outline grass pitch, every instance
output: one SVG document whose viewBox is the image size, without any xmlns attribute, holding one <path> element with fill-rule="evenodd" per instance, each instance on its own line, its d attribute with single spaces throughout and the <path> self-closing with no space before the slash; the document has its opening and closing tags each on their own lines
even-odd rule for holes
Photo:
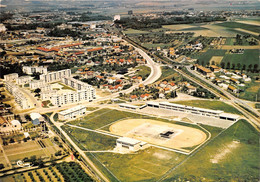
<svg viewBox="0 0 260 182">
<path fill-rule="evenodd" d="M 190 157 L 183 163 L 177 168 L 170 173 L 163 181 L 172 181 L 177 180 L 181 181 L 185 179 L 187 181 L 207 181 L 211 182 L 216 181 L 258 181 L 259 179 L 260 158 L 259 155 L 259 133 L 248 123 L 244 120 L 240 120 L 221 134 L 214 140 L 194 155 Z"/>
</svg>

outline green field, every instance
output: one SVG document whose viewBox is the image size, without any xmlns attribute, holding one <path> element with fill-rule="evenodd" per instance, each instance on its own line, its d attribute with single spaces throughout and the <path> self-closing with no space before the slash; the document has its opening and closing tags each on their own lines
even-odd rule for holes
<svg viewBox="0 0 260 182">
<path fill-rule="evenodd" d="M 78 146 L 83 150 L 97 151 L 112 150 L 115 146 L 116 142 L 116 138 L 97 133 L 84 130 L 67 126 L 62 126 L 63 129 L 73 137 L 71 137 Z"/>
<path fill-rule="evenodd" d="M 236 114 L 242 114 L 239 111 L 230 105 L 220 101 L 216 101 L 202 100 L 192 100 L 188 101 L 177 101 L 172 103 L 187 105 L 188 106 L 199 107 L 208 109 L 219 110 L 223 110 L 225 112 Z"/>
<path fill-rule="evenodd" d="M 229 37 L 227 37 L 226 40 L 225 45 L 234 45 L 235 41 L 235 38 Z"/>
<path fill-rule="evenodd" d="M 131 154 L 125 155 L 126 154 L 106 153 L 94 153 L 95 156 L 121 181 L 156 181 L 165 173 L 172 167 L 176 165 L 187 157 L 185 155 L 152 147 L 136 152 L 135 154 Z"/>
<path fill-rule="evenodd" d="M 231 65 L 234 64 L 236 64 L 236 66 L 239 62 L 242 66 L 243 65 L 249 66 L 251 64 L 252 66 L 256 64 L 258 64 L 260 67 L 259 62 L 259 50 L 255 49 L 252 49 L 248 50 L 244 50 L 244 53 L 242 54 L 226 54 L 222 60 L 222 62 L 228 63 L 229 61 Z"/>
<path fill-rule="evenodd" d="M 260 102 L 260 82 L 258 82 L 252 81 L 251 83 L 247 84 L 246 83 L 246 87 L 242 89 L 245 89 L 244 92 L 243 92 L 239 94 L 239 98 L 248 100 L 253 101 L 255 101 Z"/>
<path fill-rule="evenodd" d="M 125 31 L 123 31 L 123 33 L 128 34 L 143 34 L 150 33 L 148 31 L 144 31 L 133 29 L 128 29 Z"/>
<path fill-rule="evenodd" d="M 161 72 L 162 74 L 160 78 L 157 80 L 160 80 L 165 79 L 165 78 L 170 76 L 172 75 L 174 79 L 175 82 L 176 80 L 176 82 L 181 80 L 181 75 L 175 71 L 173 69 L 166 66 L 162 66 L 161 68 Z"/>
<path fill-rule="evenodd" d="M 244 179 L 251 179 L 248 181 L 254 181 L 257 176 L 259 168 L 259 163 L 258 150 L 259 146 L 258 139 L 258 134 L 245 120 L 241 120 L 226 130 L 219 128 L 204 125 L 200 125 L 211 133 L 211 139 L 208 144 L 202 147 L 201 150 L 195 151 L 194 155 L 189 156 L 170 151 L 165 150 L 152 147 L 137 152 L 133 154 L 123 154 L 104 152 L 108 150 L 112 150 L 115 145 L 116 138 L 82 130 L 67 126 L 64 127 L 66 132 L 70 134 L 72 139 L 84 150 L 97 151 L 101 152 L 86 152 L 86 155 L 100 168 L 102 172 L 108 176 L 111 181 L 117 181 L 117 179 L 121 181 L 157 181 L 166 174 L 164 181 L 171 181 L 180 178 L 180 181 L 228 181 L 240 179 L 244 181 Z M 118 119 L 131 118 L 140 118 L 142 115 L 122 111 L 107 109 L 101 109 L 86 116 L 85 120 L 78 120 L 70 123 L 85 127 L 96 129 L 102 127 L 102 130 L 108 131 L 109 125 Z M 195 100 L 197 101 L 181 101 L 176 103 L 197 106 L 206 108 L 223 110 L 227 112 L 238 114 L 239 112 L 231 106 L 219 101 Z M 218 162 L 212 163 L 213 159 Z M 176 170 L 170 171 L 174 168 Z M 102 126 L 106 126 L 104 129 Z"/>
<path fill-rule="evenodd" d="M 204 53 L 204 52 L 197 54 L 192 55 L 192 57 L 198 59 L 199 63 L 199 64 L 204 65 L 204 66 L 208 64 L 210 60 L 213 56 L 223 56 L 223 58 L 221 62 L 224 62 L 225 64 L 230 63 L 230 68 L 234 63 L 237 67 L 238 62 L 239 63 L 241 67 L 240 68 L 245 64 L 247 69 L 247 66 L 252 65 L 252 67 L 256 64 L 260 65 L 259 64 L 259 50 L 255 49 L 250 49 L 244 50 L 244 53 L 242 54 L 231 54 L 227 52 L 227 50 L 214 49 L 213 49 L 206 50 L 208 51 Z"/>
<path fill-rule="evenodd" d="M 259 152 L 259 133 L 248 123 L 244 120 L 240 120 L 235 124 L 225 131 L 206 146 L 201 150 L 194 154 L 196 155 L 191 156 L 177 168 L 170 173 L 163 181 L 205 181 L 209 182 L 222 181 L 246 181 L 255 182 L 259 181 L 259 171 L 260 167 Z"/>
<path fill-rule="evenodd" d="M 138 76 L 141 76 L 143 79 L 144 80 L 149 76 L 151 72 L 151 68 L 143 65 L 136 68 L 140 70 L 136 72 L 137 77 Z"/>
<path fill-rule="evenodd" d="M 260 26 L 254 25 L 246 24 L 235 22 L 226 22 L 217 24 L 216 25 L 225 27 L 233 29 L 234 28 L 239 28 L 254 32 L 259 33 L 260 31 Z"/>
<path fill-rule="evenodd" d="M 156 44 L 148 43 L 144 43 L 141 45 L 149 49 L 150 48 L 155 48 L 159 47 L 163 49 L 165 48 L 169 48 L 172 44 L 171 43 L 167 44 Z"/>
<path fill-rule="evenodd" d="M 209 30 L 209 29 L 204 27 L 196 26 L 197 27 L 186 28 L 179 30 L 182 31 L 191 31 L 204 30 Z"/>
<path fill-rule="evenodd" d="M 199 60 L 199 64 L 203 65 L 207 65 L 205 64 L 209 63 L 210 59 L 214 56 L 225 56 L 226 51 L 227 52 L 226 50 L 214 49 L 211 49 L 207 50 L 207 52 L 203 52 L 195 55 L 191 55 L 195 58 Z"/>
</svg>

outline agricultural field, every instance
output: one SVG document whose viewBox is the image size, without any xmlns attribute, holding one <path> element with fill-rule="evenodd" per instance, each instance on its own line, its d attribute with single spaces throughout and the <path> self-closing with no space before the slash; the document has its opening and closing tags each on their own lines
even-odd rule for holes
<svg viewBox="0 0 260 182">
<path fill-rule="evenodd" d="M 226 50 L 216 49 L 210 49 L 206 51 L 208 52 L 202 52 L 192 55 L 193 58 L 197 58 L 200 64 L 205 66 L 205 65 L 209 64 L 211 59 L 216 56 L 221 57 L 223 57 L 221 61 L 217 65 L 221 66 L 220 65 L 222 64 L 227 66 L 228 62 L 230 64 L 230 68 L 232 68 L 233 63 L 237 68 L 238 66 L 240 67 L 235 69 L 241 69 L 245 64 L 245 69 L 251 68 L 252 70 L 255 64 L 259 64 L 259 50 L 257 49 L 246 49 L 243 54 L 234 54 L 230 53 Z"/>
<path fill-rule="evenodd" d="M 221 23 L 215 25 L 225 27 L 231 29 L 236 29 L 238 28 L 246 30 L 253 32 L 259 33 L 260 31 L 260 26 L 248 24 L 236 22 L 225 22 Z"/>
<path fill-rule="evenodd" d="M 72 162 L 66 163 L 68 162 L 63 162 L 53 165 L 55 166 L 51 166 L 43 168 L 33 170 L 21 173 L 18 173 L 13 175 L 0 178 L 0 182 L 21 182 L 46 181 L 58 182 L 75 181 L 81 181 L 88 182 L 93 181 L 85 172 L 78 163 Z"/>
<path fill-rule="evenodd" d="M 245 89 L 243 90 L 245 91 L 239 94 L 239 98 L 252 101 L 260 102 L 260 82 L 253 80 L 252 81 L 252 82 L 248 84 L 246 84 L 246 87 L 241 89 Z"/>
<path fill-rule="evenodd" d="M 18 166 L 17 165 L 17 161 L 19 160 L 23 160 L 25 158 L 29 158 L 33 156 L 36 156 L 36 158 L 40 158 L 44 161 L 48 160 L 53 156 L 59 151 L 63 151 L 64 150 L 57 145 L 53 140 L 48 138 L 46 139 L 42 139 L 32 140 L 22 143 L 16 143 L 3 146 L 4 151 L 8 161 L 6 161 L 3 155 L 5 154 L 2 154 L 1 159 L 6 162 L 5 163 L 10 165 L 10 164 L 14 167 Z"/>
</svg>

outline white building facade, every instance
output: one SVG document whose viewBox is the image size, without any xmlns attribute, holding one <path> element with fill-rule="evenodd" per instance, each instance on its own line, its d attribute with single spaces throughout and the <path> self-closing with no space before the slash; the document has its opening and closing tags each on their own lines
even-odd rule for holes
<svg viewBox="0 0 260 182">
<path fill-rule="evenodd" d="M 85 115 L 86 111 L 86 106 L 80 105 L 77 106 L 63 111 L 62 111 L 58 113 L 58 118 L 61 120 L 73 119 L 77 117 L 77 116 L 81 116 Z"/>
<path fill-rule="evenodd" d="M 17 104 L 19 104 L 22 109 L 27 109 L 31 108 L 31 107 L 26 96 L 25 97 L 23 93 L 20 89 L 19 86 L 16 85 L 10 82 L 6 82 L 6 88 L 14 97 Z"/>
<path fill-rule="evenodd" d="M 36 66 L 23 66 L 22 70 L 23 70 L 24 73 L 28 74 L 39 73 L 43 74 L 47 74 L 48 70 L 47 72 L 47 67 L 39 66 L 40 67 Z"/>
<path fill-rule="evenodd" d="M 44 74 L 40 75 L 40 80 L 44 80 L 46 83 L 58 81 L 61 81 L 62 77 L 70 77 L 71 75 L 71 70 L 69 69 L 64 69 L 66 70 L 54 71 L 56 72 L 51 72 Z"/>
<path fill-rule="evenodd" d="M 12 73 L 10 74 L 4 75 L 4 80 L 7 82 L 12 81 L 16 81 L 18 78 L 18 74 L 16 73 Z"/>
<path fill-rule="evenodd" d="M 174 111 L 184 112 L 193 114 L 216 118 L 221 119 L 233 121 L 237 121 L 240 117 L 239 115 L 224 113 L 224 111 L 218 110 L 214 110 L 201 108 L 188 106 L 184 105 L 171 103 L 167 102 L 158 102 L 160 103 L 154 102 L 147 102 L 147 106 L 150 107 L 165 109 L 171 110 Z"/>
<path fill-rule="evenodd" d="M 32 77 L 30 76 L 20 76 L 22 77 L 18 77 L 16 81 L 16 82 L 18 85 L 22 85 L 30 83 L 30 82 L 32 79 Z"/>
</svg>

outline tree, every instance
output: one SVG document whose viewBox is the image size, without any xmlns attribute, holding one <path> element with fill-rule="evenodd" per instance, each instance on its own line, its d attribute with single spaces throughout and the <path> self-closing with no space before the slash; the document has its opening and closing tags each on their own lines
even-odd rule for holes
<svg viewBox="0 0 260 182">
<path fill-rule="evenodd" d="M 4 166 L 4 164 L 0 163 L 0 169 L 6 168 Z"/>
<path fill-rule="evenodd" d="M 38 93 L 38 94 L 42 91 L 40 90 L 42 89 L 38 88 L 34 90 L 34 93 Z"/>
</svg>

